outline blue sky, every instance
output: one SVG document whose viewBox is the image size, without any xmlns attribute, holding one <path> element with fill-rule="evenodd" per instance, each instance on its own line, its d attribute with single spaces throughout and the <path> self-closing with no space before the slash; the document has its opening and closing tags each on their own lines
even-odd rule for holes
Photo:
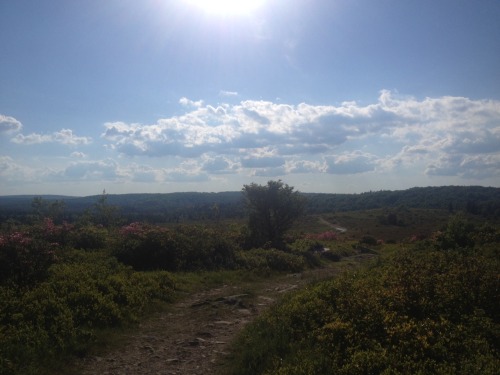
<svg viewBox="0 0 500 375">
<path fill-rule="evenodd" d="M 241 0 L 92 0 L 78 1 L 56 0 L 0 0 L 0 194 L 43 194 L 94 195 L 105 190 L 110 193 L 240 190 L 244 184 L 280 179 L 303 192 L 355 193 L 380 189 L 398 190 L 415 186 L 460 185 L 500 186 L 500 2 L 496 0 L 260 0 L 252 2 Z"/>
</svg>

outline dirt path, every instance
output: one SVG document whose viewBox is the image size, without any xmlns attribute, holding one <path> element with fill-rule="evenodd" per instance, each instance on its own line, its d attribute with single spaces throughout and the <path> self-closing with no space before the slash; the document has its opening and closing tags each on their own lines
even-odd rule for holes
<svg viewBox="0 0 500 375">
<path fill-rule="evenodd" d="M 328 226 L 337 231 L 343 233 L 347 232 L 347 229 L 336 224 L 333 224 L 322 217 L 319 217 L 318 221 L 323 224 Z"/>
<path fill-rule="evenodd" d="M 220 373 L 220 368 L 227 354 L 229 344 L 241 329 L 287 292 L 297 289 L 312 281 L 335 275 L 339 272 L 338 264 L 332 264 L 332 267 L 314 270 L 301 274 L 287 275 L 276 279 L 253 283 L 249 294 L 249 285 L 235 286 L 226 285 L 192 295 L 181 301 L 174 304 L 169 309 L 140 324 L 137 330 L 123 338 L 126 344 L 121 348 L 102 355 L 85 358 L 77 366 L 81 374 L 87 375 L 94 374 L 140 374 L 184 375 L 199 374 L 207 375 Z"/>
</svg>

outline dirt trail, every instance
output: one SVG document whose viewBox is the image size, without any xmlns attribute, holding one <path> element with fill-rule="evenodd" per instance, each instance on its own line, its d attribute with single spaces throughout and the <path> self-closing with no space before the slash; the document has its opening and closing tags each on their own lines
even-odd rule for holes
<svg viewBox="0 0 500 375">
<path fill-rule="evenodd" d="M 198 374 L 208 375 L 220 373 L 220 369 L 227 354 L 229 344 L 241 329 L 254 319 L 268 307 L 287 292 L 297 289 L 312 281 L 335 275 L 339 272 L 339 267 L 333 263 L 331 267 L 308 271 L 302 274 L 287 275 L 279 278 L 253 284 L 251 288 L 252 292 L 248 294 L 248 286 L 235 286 L 227 285 L 194 294 L 174 304 L 167 310 L 142 323 L 134 332 L 123 338 L 125 345 L 121 348 L 99 356 L 87 357 L 76 365 L 80 373 L 85 375 L 96 374 L 104 375 L 133 374 L 191 375 Z"/>
<path fill-rule="evenodd" d="M 347 232 L 347 229 L 336 224 L 333 224 L 322 217 L 319 217 L 318 221 L 323 224 L 328 226 L 335 230 L 340 232 L 343 233 Z"/>
</svg>

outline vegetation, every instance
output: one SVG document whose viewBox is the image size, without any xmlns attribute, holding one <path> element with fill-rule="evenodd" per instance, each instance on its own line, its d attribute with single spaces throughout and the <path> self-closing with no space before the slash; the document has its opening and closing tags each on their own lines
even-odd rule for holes
<svg viewBox="0 0 500 375">
<path fill-rule="evenodd" d="M 358 194 L 331 194 L 301 193 L 306 199 L 305 210 L 306 214 L 315 214 L 380 209 L 436 209 L 452 213 L 461 211 L 495 220 L 500 218 L 500 188 L 473 186 L 444 186 L 440 187 L 415 188 L 399 191 L 381 191 Z M 105 195 L 108 206 L 120 207 L 119 213 L 126 223 L 141 221 L 152 223 L 178 223 L 196 221 L 209 221 L 216 218 L 223 219 L 240 220 L 245 218 L 245 207 L 241 192 L 204 193 L 134 194 Z M 35 214 L 32 206 L 34 197 L 39 200 L 38 217 L 52 217 L 57 224 L 64 220 L 72 222 L 80 218 L 83 213 L 96 204 L 104 195 L 83 197 L 47 196 L 0 196 L 0 222 L 15 220 L 26 222 L 33 218 Z"/>
<path fill-rule="evenodd" d="M 284 248 L 283 237 L 285 232 L 291 228 L 293 223 L 303 214 L 305 202 L 303 197 L 291 187 L 281 181 L 270 181 L 264 186 L 253 183 L 244 186 L 243 192 L 247 209 L 249 213 L 249 219 L 248 226 L 250 233 L 250 243 L 254 246 L 261 246 L 266 245 L 279 248 Z"/>
<path fill-rule="evenodd" d="M 424 241 L 400 250 L 362 271 L 358 270 L 329 281 L 323 282 L 289 297 L 273 308 L 255 323 L 248 326 L 236 342 L 231 365 L 228 373 L 243 374 L 496 374 L 500 365 L 499 353 L 500 335 L 500 296 L 498 230 L 494 237 L 491 230 L 482 230 L 462 232 L 456 230 L 471 225 L 459 216 L 452 218 L 444 231 L 438 234 L 434 241 Z M 489 238 L 479 246 L 474 245 L 474 238 Z"/>
<path fill-rule="evenodd" d="M 117 208 L 108 203 L 108 196 L 104 194 L 74 223 L 54 222 L 60 217 L 49 214 L 58 210 L 48 210 L 43 199 L 34 199 L 32 216 L 29 223 L 3 222 L 0 234 L 0 374 L 31 374 L 50 373 L 52 367 L 67 356 L 83 354 L 97 342 L 100 332 L 109 328 L 126 326 L 137 321 L 153 303 L 171 301 L 176 297 L 176 272 L 198 271 L 227 272 L 227 270 L 242 271 L 264 276 L 274 272 L 298 272 L 320 261 L 310 262 L 315 256 L 305 251 L 284 251 L 271 248 L 243 250 L 247 237 L 245 227 L 238 224 L 222 225 L 217 219 L 210 224 L 180 224 L 173 226 L 160 226 L 138 221 L 121 226 Z"/>
<path fill-rule="evenodd" d="M 152 305 L 172 302 L 181 286 L 245 274 L 247 279 L 267 277 L 274 272 L 298 272 L 357 254 L 378 254 L 376 263 L 368 269 L 315 285 L 286 299 L 245 331 L 236 344 L 238 348 L 232 359 L 233 373 L 271 374 L 364 373 L 492 373 L 499 365 L 499 252 L 500 235 L 497 222 L 467 211 L 416 209 L 390 206 L 368 211 L 347 212 L 331 211 L 326 214 L 298 218 L 303 208 L 312 206 L 302 200 L 304 196 L 280 181 L 270 181 L 267 186 L 249 185 L 242 190 L 250 211 L 248 225 L 243 224 L 241 211 L 228 209 L 242 204 L 242 193 L 225 207 L 224 199 L 208 205 L 205 194 L 189 203 L 190 193 L 180 194 L 181 202 L 175 210 L 183 219 L 156 224 L 155 210 L 151 221 L 130 221 L 123 208 L 114 205 L 115 196 L 99 195 L 75 216 L 67 215 L 71 202 L 63 197 L 34 197 L 26 213 L 7 217 L 3 207 L 0 231 L 0 374 L 50 374 L 67 357 L 86 354 L 98 341 L 102 333 L 138 322 Z M 204 220 L 188 221 L 192 208 L 206 207 Z M 211 275 L 201 279 L 200 272 Z M 182 204 L 189 205 L 182 214 Z M 347 232 L 335 228 L 346 226 Z"/>
</svg>

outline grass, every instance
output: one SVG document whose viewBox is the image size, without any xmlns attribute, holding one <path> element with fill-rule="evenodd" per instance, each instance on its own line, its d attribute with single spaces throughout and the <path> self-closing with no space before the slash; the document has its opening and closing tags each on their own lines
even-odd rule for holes
<svg viewBox="0 0 500 375">
<path fill-rule="evenodd" d="M 442 227 L 447 221 L 451 214 L 447 210 L 415 209 L 398 208 L 396 209 L 380 209 L 357 211 L 334 213 L 322 215 L 325 220 L 331 223 L 347 228 L 347 232 L 339 235 L 347 240 L 355 240 L 367 235 L 386 241 L 392 241 L 399 242 L 414 235 L 420 235 L 429 236 L 434 232 Z"/>
</svg>

